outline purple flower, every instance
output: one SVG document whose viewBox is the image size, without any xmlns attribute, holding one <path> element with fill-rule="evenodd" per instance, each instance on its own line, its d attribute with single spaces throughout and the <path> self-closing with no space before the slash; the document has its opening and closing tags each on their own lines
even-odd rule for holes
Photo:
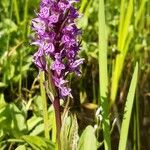
<svg viewBox="0 0 150 150">
<path fill-rule="evenodd" d="M 62 77 L 59 78 L 55 76 L 53 76 L 53 78 L 55 85 L 56 86 L 61 89 L 63 87 L 64 87 L 65 84 L 69 82 L 68 81 L 63 79 Z"/>
<path fill-rule="evenodd" d="M 43 44 L 43 49 L 46 55 L 53 53 L 55 50 L 53 43 L 48 42 Z"/>
<path fill-rule="evenodd" d="M 70 94 L 71 90 L 71 89 L 67 87 L 62 87 L 60 90 L 61 96 L 64 97 L 68 96 L 72 97 L 71 92 Z"/>
<path fill-rule="evenodd" d="M 79 66 L 83 63 L 84 59 L 82 58 L 80 59 L 78 55 L 78 51 L 80 50 L 78 36 L 79 35 L 81 34 L 81 30 L 78 29 L 76 25 L 76 20 L 79 16 L 78 11 L 72 6 L 80 0 L 41 0 L 40 9 L 38 14 L 37 12 L 37 16 L 36 18 L 32 20 L 32 25 L 33 29 L 35 32 L 35 40 L 32 44 L 38 46 L 38 51 L 34 54 L 33 59 L 35 64 L 39 69 L 45 71 L 47 74 L 49 69 L 51 72 L 53 84 L 58 92 L 59 97 L 64 98 L 68 96 L 72 97 L 71 93 L 71 89 L 68 86 L 68 82 L 67 78 L 68 74 L 74 72 L 78 75 L 80 75 L 80 68 Z M 47 63 L 49 58 L 51 63 Z"/>
<path fill-rule="evenodd" d="M 40 18 L 36 18 L 32 20 L 33 31 L 34 30 L 38 33 L 36 34 L 43 35 L 44 34 L 46 29 L 46 25 L 44 21 Z"/>
<path fill-rule="evenodd" d="M 48 18 L 49 16 L 49 8 L 47 7 L 41 7 L 41 9 L 39 15 L 41 18 Z"/>
<path fill-rule="evenodd" d="M 65 69 L 65 65 L 58 60 L 56 59 L 52 65 L 51 64 L 51 69 L 55 71 L 59 77 L 61 75 L 61 71 Z"/>
<path fill-rule="evenodd" d="M 59 14 L 54 14 L 50 16 L 49 19 L 49 24 L 53 23 L 57 23 L 59 18 Z"/>
<path fill-rule="evenodd" d="M 70 64 L 70 68 L 73 68 L 71 69 L 76 68 L 80 65 L 83 64 L 84 59 L 82 58 L 77 60 L 76 60 Z"/>
</svg>

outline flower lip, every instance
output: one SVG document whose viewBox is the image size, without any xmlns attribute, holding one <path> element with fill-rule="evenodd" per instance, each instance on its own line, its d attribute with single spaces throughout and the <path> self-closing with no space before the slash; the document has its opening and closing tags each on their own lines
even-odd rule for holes
<svg viewBox="0 0 150 150">
<path fill-rule="evenodd" d="M 39 18 L 34 18 L 36 19 L 32 19 L 32 26 L 33 30 L 35 30 L 39 35 L 43 35 L 45 33 L 46 27 L 45 22 Z"/>
<path fill-rule="evenodd" d="M 79 59 L 73 62 L 70 66 L 71 68 L 75 68 L 82 64 L 83 64 L 83 63 L 85 59 L 84 58 L 80 58 L 82 59 Z"/>
<path fill-rule="evenodd" d="M 57 23 L 59 18 L 59 14 L 54 14 L 50 16 L 49 19 L 49 23 Z"/>
<path fill-rule="evenodd" d="M 63 69 L 64 70 L 65 69 L 65 65 L 58 60 L 56 59 L 52 65 L 51 64 L 51 69 L 55 71 L 56 71 L 57 75 L 60 76 L 60 75 Z"/>
<path fill-rule="evenodd" d="M 65 2 L 58 2 L 58 6 L 61 10 L 65 11 L 67 11 L 65 10 L 70 8 L 70 4 L 66 1 L 67 2 L 63 1 Z"/>
<path fill-rule="evenodd" d="M 48 18 L 49 16 L 49 12 L 50 14 L 49 9 L 49 8 L 45 6 L 46 7 L 42 7 L 40 11 L 39 16 L 42 18 Z"/>
<path fill-rule="evenodd" d="M 72 97 L 71 93 L 71 89 L 66 87 L 62 87 L 60 90 L 62 98 L 63 97 L 65 97 L 69 95 L 71 97 Z"/>
<path fill-rule="evenodd" d="M 45 43 L 44 42 L 43 49 L 44 50 L 46 55 L 49 54 L 53 53 L 55 50 L 53 43 L 47 43 L 49 42 Z"/>
</svg>

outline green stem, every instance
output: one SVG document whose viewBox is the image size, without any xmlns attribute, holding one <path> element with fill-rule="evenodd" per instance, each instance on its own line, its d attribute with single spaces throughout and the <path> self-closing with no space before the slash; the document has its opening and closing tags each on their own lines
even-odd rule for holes
<svg viewBox="0 0 150 150">
<path fill-rule="evenodd" d="M 82 0 L 81 6 L 79 11 L 82 13 L 83 13 L 87 3 L 87 0 Z"/>
<path fill-rule="evenodd" d="M 24 23 L 23 32 L 23 37 L 24 41 L 25 39 L 27 35 L 26 36 L 26 32 L 27 26 L 26 28 L 28 17 L 28 0 L 25 0 L 24 14 L 24 18 L 23 23 Z"/>
<path fill-rule="evenodd" d="M 19 13 L 17 0 L 15 0 L 13 1 L 14 5 L 14 9 L 16 18 L 17 24 L 20 24 L 20 18 Z"/>
<path fill-rule="evenodd" d="M 19 83 L 18 94 L 19 92 L 19 97 L 20 99 L 22 95 L 21 92 L 22 94 L 21 88 L 22 90 L 22 59 L 21 48 L 18 53 L 20 61 L 19 64 L 20 76 Z"/>
<path fill-rule="evenodd" d="M 94 0 L 89 0 L 88 4 L 85 10 L 84 16 L 87 16 L 87 18 L 90 13 L 89 12 L 90 7 L 93 7 L 91 5 L 93 1 Z"/>
<path fill-rule="evenodd" d="M 11 0 L 10 1 L 10 9 L 9 18 L 12 19 L 12 18 L 13 6 L 12 8 L 13 4 L 12 6 L 13 1 Z M 10 38 L 10 34 L 8 34 L 7 43 L 7 51 L 9 51 Z"/>
<path fill-rule="evenodd" d="M 24 141 L 20 139 L 8 139 L 7 142 L 14 142 L 19 143 L 23 143 Z M 5 141 L 4 140 L 4 142 L 5 142 Z"/>
<path fill-rule="evenodd" d="M 140 123 L 139 117 L 140 119 L 139 112 L 139 93 L 138 95 L 139 92 L 137 87 L 136 96 L 136 102 L 135 100 L 136 106 L 136 121 L 137 135 L 137 150 L 140 150 L 141 149 L 140 142 L 140 126 L 139 121 Z"/>
<path fill-rule="evenodd" d="M 41 71 L 40 74 L 40 87 L 42 100 L 43 108 L 44 123 L 44 128 L 45 136 L 48 140 L 49 138 L 49 134 L 48 121 L 48 117 L 47 104 L 46 93 L 44 85 L 45 77 L 45 75 L 43 71 Z"/>
<path fill-rule="evenodd" d="M 10 4 L 10 11 L 8 13 L 9 18 L 12 19 L 13 5 L 12 6 L 13 2 L 12 0 L 9 0 Z M 6 51 L 7 49 L 7 54 L 9 53 L 10 39 L 11 33 L 9 33 L 6 40 L 7 40 Z M 8 55 L 7 56 L 7 61 L 4 61 L 4 66 L 7 66 L 7 64 L 10 64 L 10 59 L 8 59 Z M 7 79 L 6 74 L 7 73 L 4 73 L 3 80 L 4 83 L 6 83 L 6 77 Z"/>
<path fill-rule="evenodd" d="M 137 131 L 136 120 L 136 110 L 135 110 L 133 118 L 134 123 L 133 130 L 133 150 L 137 150 L 137 144 L 136 146 L 137 140 L 137 134 L 136 129 Z"/>
</svg>

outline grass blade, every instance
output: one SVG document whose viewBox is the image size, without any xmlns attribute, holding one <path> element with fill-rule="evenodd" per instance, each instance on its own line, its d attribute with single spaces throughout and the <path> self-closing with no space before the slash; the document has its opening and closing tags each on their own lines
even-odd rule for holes
<svg viewBox="0 0 150 150">
<path fill-rule="evenodd" d="M 142 0 L 140 4 L 140 7 L 137 13 L 137 15 L 135 19 L 135 26 L 137 29 L 138 24 L 141 19 L 143 13 L 144 13 L 146 2 L 148 2 L 148 0 Z"/>
<path fill-rule="evenodd" d="M 126 54 L 128 50 L 129 45 L 131 41 L 132 37 L 131 35 L 133 35 L 132 31 L 129 32 L 129 28 L 131 24 L 133 12 L 133 0 L 129 0 L 128 5 L 126 12 L 126 16 L 125 14 L 125 10 L 126 6 L 125 0 L 124 0 L 122 1 L 121 2 L 121 7 L 120 20 L 118 36 L 118 43 L 117 45 L 118 49 L 121 53 L 117 56 L 113 72 L 112 78 L 111 95 L 111 103 L 112 105 L 115 101 L 118 88 L 118 85 L 119 81 L 122 71 Z"/>
<path fill-rule="evenodd" d="M 107 35 L 106 31 L 105 16 L 104 4 L 104 0 L 99 0 L 99 12 L 98 16 L 99 24 L 99 73 L 100 91 L 100 103 L 103 109 L 103 114 L 102 112 L 103 120 L 103 126 L 104 142 L 105 150 L 109 150 L 111 149 L 110 132 L 110 124 L 108 115 L 109 113 L 109 108 L 107 96 L 108 92 L 108 81 L 107 64 Z"/>
<path fill-rule="evenodd" d="M 122 124 L 121 129 L 121 131 L 119 145 L 119 150 L 126 150 L 127 138 L 128 137 L 129 125 L 131 116 L 132 110 L 134 99 L 137 82 L 138 72 L 138 63 L 136 63 L 136 65 L 132 79 L 129 90 L 126 103 L 124 113 Z"/>
<path fill-rule="evenodd" d="M 47 106 L 46 93 L 44 85 L 45 77 L 45 75 L 43 71 L 41 71 L 40 74 L 40 88 L 42 100 L 43 106 L 43 112 L 44 122 L 44 126 L 45 138 L 49 139 L 49 134 L 48 123 L 49 125 L 48 121 L 48 117 Z"/>
</svg>

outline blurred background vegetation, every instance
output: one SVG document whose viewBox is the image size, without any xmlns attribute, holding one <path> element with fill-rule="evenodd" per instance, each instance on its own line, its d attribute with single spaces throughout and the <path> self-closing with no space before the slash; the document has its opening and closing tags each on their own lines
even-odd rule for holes
<svg viewBox="0 0 150 150">
<path fill-rule="evenodd" d="M 40 93 L 40 89 L 37 69 L 32 62 L 32 56 L 37 48 L 30 45 L 32 38 L 31 25 L 31 21 L 39 7 L 39 0 L 1 0 L 0 3 L 0 149 L 16 149 L 20 150 L 29 149 L 35 149 L 42 146 L 46 149 L 53 149 L 54 145 L 44 137 L 44 128 L 42 108 L 42 101 Z M 105 0 L 105 12 L 107 41 L 108 91 L 108 98 L 110 125 L 112 129 L 111 136 L 112 149 L 116 150 L 119 144 L 121 124 L 123 118 L 125 105 L 135 65 L 138 61 L 138 79 L 132 111 L 127 144 L 127 149 L 142 150 L 150 149 L 150 62 L 150 1 L 146 0 Z M 71 112 L 77 116 L 72 115 L 71 119 L 75 121 L 77 117 L 79 136 L 88 125 L 96 125 L 100 127 L 96 133 L 98 149 L 104 149 L 103 141 L 102 128 L 100 124 L 95 118 L 96 109 L 100 106 L 100 90 L 99 78 L 100 74 L 99 67 L 99 47 L 98 40 L 100 37 L 98 30 L 103 27 L 99 26 L 98 16 L 100 17 L 101 12 L 98 4 L 100 0 L 82 0 L 78 6 L 79 11 L 84 15 L 78 21 L 78 26 L 83 29 L 82 38 L 82 46 L 80 55 L 85 58 L 85 62 L 82 67 L 82 76 L 79 78 L 71 76 L 70 80 L 74 99 L 71 105 L 69 113 Z M 52 133 L 50 135 L 51 141 L 55 143 L 55 137 L 54 133 L 55 130 L 53 109 L 49 100 L 48 104 L 49 124 L 49 129 Z M 38 146 L 36 140 L 43 141 Z M 83 133 L 82 135 L 79 144 L 83 142 Z M 90 133 L 95 129 L 88 127 Z"/>
</svg>

